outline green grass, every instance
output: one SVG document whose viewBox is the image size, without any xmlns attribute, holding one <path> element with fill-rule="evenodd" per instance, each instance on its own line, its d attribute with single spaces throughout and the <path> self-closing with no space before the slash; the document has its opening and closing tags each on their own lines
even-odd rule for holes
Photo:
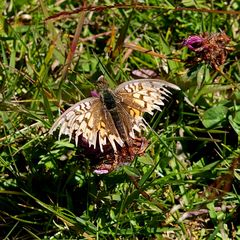
<svg viewBox="0 0 240 240">
<path fill-rule="evenodd" d="M 4 1 L 0 5 L 0 196 L 0 239 L 188 239 L 240 239 L 240 167 L 239 163 L 240 107 L 239 17 L 240 13 L 240 5 L 238 1 L 198 1 L 147 1 L 136 9 L 130 2 L 123 1 L 116 7 L 88 9 L 70 14 L 63 11 L 71 11 L 79 7 L 76 1 L 67 0 L 57 5 L 54 1 L 23 1 L 18 0 L 10 2 Z M 175 94 L 161 113 L 156 112 L 153 118 L 145 117 L 154 130 L 146 134 L 150 144 L 144 156 L 139 157 L 129 166 L 122 167 L 107 175 L 96 176 L 92 170 L 93 160 L 84 156 L 84 149 L 76 147 L 66 139 L 58 140 L 56 135 L 50 136 L 48 132 L 55 119 L 59 116 L 59 112 L 90 95 L 90 91 L 94 89 L 98 77 L 103 74 L 113 87 L 132 78 L 132 70 L 152 69 L 162 78 L 178 85 L 183 91 Z M 196 55 L 180 45 L 184 38 L 204 32 L 219 32 L 219 28 L 231 37 L 231 50 L 226 62 L 219 71 L 214 69 L 206 62 L 193 63 L 190 58 Z M 113 5 L 110 1 L 95 1 L 95 6 L 106 6 Z M 26 22 L 23 14 L 31 15 L 31 20 Z M 55 14 L 60 14 L 51 19 L 45 20 Z"/>
</svg>

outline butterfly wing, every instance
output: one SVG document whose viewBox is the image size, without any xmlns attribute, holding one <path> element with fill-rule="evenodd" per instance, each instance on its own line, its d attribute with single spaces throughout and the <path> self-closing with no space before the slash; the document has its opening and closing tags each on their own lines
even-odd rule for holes
<svg viewBox="0 0 240 240">
<path fill-rule="evenodd" d="M 142 117 L 144 112 L 148 112 L 149 114 L 153 115 L 153 111 L 156 110 L 161 111 L 160 106 L 164 106 L 164 101 L 172 94 L 168 89 L 180 90 L 179 87 L 171 83 L 162 80 L 156 79 L 137 79 L 135 80 L 129 81 L 121 84 L 116 88 L 114 92 L 121 104 L 121 107 L 125 109 L 126 113 L 127 111 L 131 117 L 131 122 L 132 128 L 129 132 L 130 136 L 134 136 L 134 129 L 139 133 L 142 128 L 146 128 Z"/>
<path fill-rule="evenodd" d="M 139 115 L 137 118 L 138 113 L 137 113 L 135 108 L 133 111 L 133 108 L 123 102 L 119 103 L 117 103 L 117 109 L 119 117 L 121 120 L 122 125 L 124 129 L 124 133 L 125 137 L 124 139 L 128 144 L 129 142 L 129 137 L 134 138 L 136 137 L 135 134 L 134 130 L 140 133 L 142 129 L 145 129 L 146 127 L 142 120 L 142 117 Z"/>
<path fill-rule="evenodd" d="M 163 101 L 167 99 L 172 93 L 167 89 L 181 90 L 179 87 L 171 83 L 169 83 L 163 80 L 155 79 L 138 79 L 130 81 L 121 84 L 115 89 L 115 93 L 125 105 L 129 107 L 129 112 L 135 117 L 141 116 L 144 112 L 148 112 L 149 114 L 153 115 L 153 110 L 157 110 L 161 111 L 160 105 L 161 106 L 165 105 Z"/>
<path fill-rule="evenodd" d="M 120 136 L 108 111 L 106 111 L 100 99 L 95 97 L 90 97 L 79 102 L 74 105 L 64 112 L 55 122 L 50 130 L 50 135 L 60 126 L 59 139 L 63 134 L 69 136 L 69 142 L 74 136 L 76 147 L 78 144 L 78 140 L 81 135 L 89 144 L 89 146 L 93 145 L 95 149 L 98 142 L 101 151 L 103 152 L 103 146 L 107 144 L 107 138 L 112 146 L 115 152 L 116 150 L 116 141 L 121 147 L 124 144 Z"/>
</svg>

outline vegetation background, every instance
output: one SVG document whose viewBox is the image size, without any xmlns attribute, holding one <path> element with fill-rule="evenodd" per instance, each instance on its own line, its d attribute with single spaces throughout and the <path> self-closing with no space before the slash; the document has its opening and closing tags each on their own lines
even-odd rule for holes
<svg viewBox="0 0 240 240">
<path fill-rule="evenodd" d="M 0 195 L 0 239 L 7 239 L 240 239 L 240 170 L 239 166 L 240 102 L 240 81 L 239 44 L 240 2 L 231 0 L 210 1 L 202 0 L 114 1 L 86 1 L 81 2 L 68 0 L 56 1 L 17 0 L 11 1 L 2 0 L 0 4 Z M 122 167 L 110 174 L 98 176 L 92 172 L 92 160 L 85 157 L 83 149 L 77 148 L 66 139 L 58 141 L 56 136 L 49 136 L 48 131 L 60 112 L 84 98 L 90 96 L 90 91 L 95 89 L 95 80 L 103 73 L 113 87 L 132 78 L 137 74 L 143 76 L 143 70 L 151 70 L 151 76 L 157 76 L 181 86 L 182 92 L 173 96 L 162 113 L 156 113 L 153 118 L 145 117 L 157 134 L 152 131 L 146 136 L 149 140 L 150 144 L 144 156 L 138 158 L 128 167 Z M 231 39 L 229 45 L 231 50 L 225 63 L 217 69 L 204 61 L 196 61 L 196 54 L 182 45 L 183 40 L 193 35 L 198 35 L 204 32 L 214 33 L 224 31 Z M 138 190 L 131 180 L 133 176 L 138 181 Z M 86 7 L 81 11 L 81 6 Z"/>
</svg>

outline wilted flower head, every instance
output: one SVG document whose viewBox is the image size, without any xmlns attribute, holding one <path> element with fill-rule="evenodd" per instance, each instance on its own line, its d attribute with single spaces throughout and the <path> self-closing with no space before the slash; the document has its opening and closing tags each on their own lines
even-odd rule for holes
<svg viewBox="0 0 240 240">
<path fill-rule="evenodd" d="M 104 156 L 104 160 L 97 165 L 94 171 L 95 174 L 106 174 L 111 172 L 121 166 L 130 164 L 134 159 L 137 156 L 142 156 L 145 152 L 148 146 L 148 141 L 143 137 L 140 138 L 138 138 L 132 139 L 131 146 L 127 146 L 127 145 L 120 148 L 118 150 L 116 153 L 112 152 L 107 152 L 109 153 Z"/>
<path fill-rule="evenodd" d="M 214 69 L 218 70 L 220 65 L 224 64 L 226 61 L 228 53 L 232 50 L 232 49 L 227 46 L 231 40 L 229 36 L 227 36 L 225 32 L 215 33 L 214 34 L 205 32 L 199 35 L 194 35 L 190 36 L 186 39 L 183 41 L 182 45 L 188 47 L 189 50 L 196 52 L 197 58 L 198 56 L 198 61 L 202 61 L 203 60 L 209 63 Z"/>
</svg>

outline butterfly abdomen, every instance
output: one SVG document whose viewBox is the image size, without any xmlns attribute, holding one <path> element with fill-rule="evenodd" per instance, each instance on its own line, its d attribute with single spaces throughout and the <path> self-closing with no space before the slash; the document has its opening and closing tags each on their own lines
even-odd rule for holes
<svg viewBox="0 0 240 240">
<path fill-rule="evenodd" d="M 126 142 L 128 138 L 126 134 L 124 126 L 122 121 L 119 115 L 119 113 L 117 109 L 117 105 L 116 100 L 112 92 L 108 90 L 104 90 L 101 95 L 101 98 L 107 111 L 110 113 L 116 128 L 120 136 L 124 142 Z"/>
</svg>

